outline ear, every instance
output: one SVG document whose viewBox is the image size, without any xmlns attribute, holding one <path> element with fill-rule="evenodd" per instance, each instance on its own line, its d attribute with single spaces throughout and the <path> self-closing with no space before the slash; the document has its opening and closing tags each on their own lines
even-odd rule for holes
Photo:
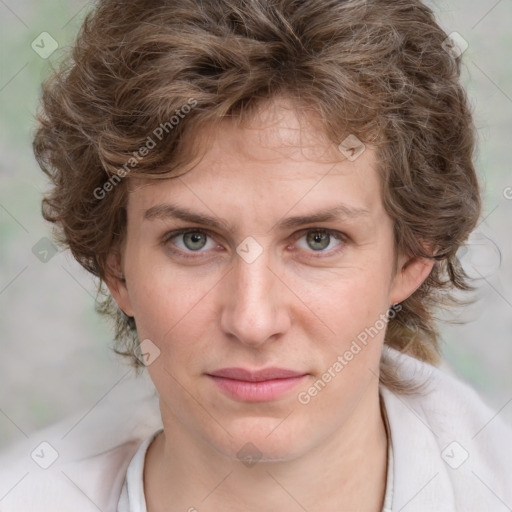
<svg viewBox="0 0 512 512">
<path fill-rule="evenodd" d="M 133 313 L 122 263 L 122 257 L 120 252 L 116 250 L 111 252 L 108 256 L 106 261 L 107 265 L 107 272 L 105 278 L 105 282 L 111 294 L 122 311 L 128 316 L 133 317 Z"/>
<path fill-rule="evenodd" d="M 398 259 L 398 268 L 392 284 L 390 296 L 390 303 L 395 304 L 405 300 L 417 290 L 429 275 L 435 263 L 434 258 L 416 257 L 408 258 L 403 256 Z"/>
</svg>

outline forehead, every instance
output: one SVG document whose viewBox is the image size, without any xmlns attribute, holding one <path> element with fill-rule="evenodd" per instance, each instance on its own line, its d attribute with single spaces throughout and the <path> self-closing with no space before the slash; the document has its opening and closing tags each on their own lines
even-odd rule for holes
<svg viewBox="0 0 512 512">
<path fill-rule="evenodd" d="M 206 139 L 210 141 L 211 157 L 214 151 L 227 153 L 241 160 L 251 160 L 258 163 L 269 163 L 280 160 L 297 161 L 310 160 L 317 163 L 336 163 L 347 159 L 339 150 L 338 146 L 328 139 L 320 115 L 316 109 L 298 103 L 287 97 L 279 96 L 259 103 L 257 108 L 248 116 L 244 116 L 241 121 L 227 117 L 222 120 L 219 125 L 211 128 L 206 127 L 194 136 L 195 140 Z"/>
<path fill-rule="evenodd" d="M 170 201 L 218 216 L 248 213 L 262 222 L 272 223 L 272 217 L 280 217 L 292 210 L 297 215 L 315 210 L 344 206 L 348 208 L 381 212 L 380 189 L 374 149 L 369 147 L 355 160 L 350 160 L 339 149 L 337 144 L 327 138 L 319 115 L 314 110 L 300 111 L 293 102 L 284 98 L 266 102 L 249 118 L 240 123 L 228 117 L 213 127 L 205 127 L 194 133 L 189 142 L 205 150 L 200 162 L 184 175 L 166 180 L 139 182 L 132 188 L 129 201 L 139 212 Z"/>
</svg>

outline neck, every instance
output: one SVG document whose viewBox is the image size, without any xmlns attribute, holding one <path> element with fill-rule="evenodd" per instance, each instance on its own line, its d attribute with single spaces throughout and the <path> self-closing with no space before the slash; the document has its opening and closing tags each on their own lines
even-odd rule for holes
<svg viewBox="0 0 512 512">
<path fill-rule="evenodd" d="M 242 510 L 250 512 L 269 512 L 281 509 L 289 511 L 320 510 L 332 511 L 351 510 L 374 512 L 382 509 L 385 491 L 387 460 L 387 437 L 377 388 L 368 389 L 347 421 L 320 445 L 296 458 L 283 461 L 266 461 L 262 459 L 252 466 L 246 466 L 238 460 L 222 455 L 179 423 L 163 413 L 165 431 L 155 438 L 147 452 L 144 476 L 148 512 L 171 511 L 232 512 Z"/>
</svg>

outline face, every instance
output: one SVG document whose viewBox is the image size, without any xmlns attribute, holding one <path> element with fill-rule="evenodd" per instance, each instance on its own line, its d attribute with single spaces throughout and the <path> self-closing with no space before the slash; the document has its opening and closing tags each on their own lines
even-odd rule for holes
<svg viewBox="0 0 512 512">
<path fill-rule="evenodd" d="M 291 104 L 283 99 L 266 104 L 245 128 L 236 127 L 227 119 L 215 132 L 204 158 L 193 170 L 178 178 L 132 185 L 127 207 L 127 230 L 120 261 L 127 284 L 111 281 L 108 285 L 121 308 L 136 320 L 139 337 L 160 353 L 147 368 L 160 396 L 164 425 L 184 431 L 191 438 L 231 458 L 250 441 L 269 459 L 288 460 L 307 452 L 341 429 L 371 389 L 377 390 L 377 377 L 385 329 L 383 320 L 390 306 L 403 300 L 416 289 L 431 270 L 426 262 L 399 255 L 395 261 L 392 222 L 383 208 L 374 149 L 368 148 L 352 162 L 322 136 L 320 121 L 312 116 L 299 122 Z M 269 368 L 292 370 L 291 375 L 277 374 L 248 374 Z M 243 375 L 221 371 L 229 367 L 248 370 Z"/>
</svg>

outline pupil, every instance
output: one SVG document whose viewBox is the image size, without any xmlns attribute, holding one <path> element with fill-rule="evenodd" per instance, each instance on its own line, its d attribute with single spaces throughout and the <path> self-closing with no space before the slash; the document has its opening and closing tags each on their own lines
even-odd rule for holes
<svg viewBox="0 0 512 512">
<path fill-rule="evenodd" d="M 308 244 L 312 249 L 317 251 L 322 250 L 329 246 L 330 240 L 330 235 L 327 233 L 314 232 L 308 234 L 307 238 Z"/>
<path fill-rule="evenodd" d="M 206 238 L 203 234 L 195 232 L 197 233 L 188 233 L 184 234 L 184 242 L 187 247 L 191 250 L 196 250 L 200 249 L 204 247 L 206 243 Z"/>
</svg>

